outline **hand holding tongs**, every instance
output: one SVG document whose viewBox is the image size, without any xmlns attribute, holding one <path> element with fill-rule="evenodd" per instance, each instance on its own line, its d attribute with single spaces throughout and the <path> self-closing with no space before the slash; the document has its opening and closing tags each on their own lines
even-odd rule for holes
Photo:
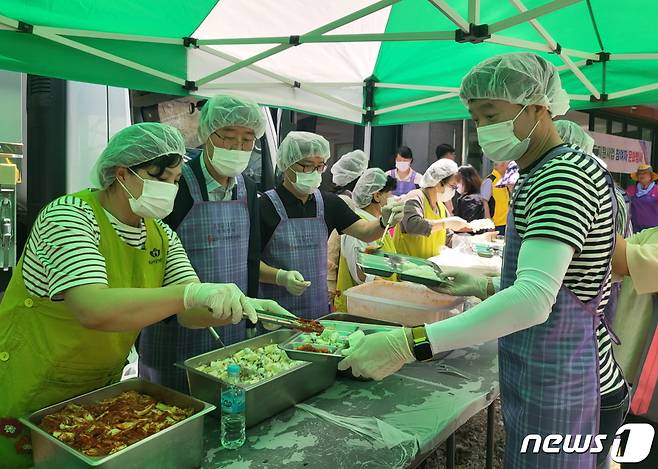
<svg viewBox="0 0 658 469">
<path fill-rule="evenodd" d="M 256 309 L 257 318 L 262 322 L 266 322 L 283 327 L 291 329 L 299 330 L 303 332 L 308 332 L 323 333 L 324 327 L 317 321 L 304 319 L 294 316 L 288 316 Z"/>
</svg>

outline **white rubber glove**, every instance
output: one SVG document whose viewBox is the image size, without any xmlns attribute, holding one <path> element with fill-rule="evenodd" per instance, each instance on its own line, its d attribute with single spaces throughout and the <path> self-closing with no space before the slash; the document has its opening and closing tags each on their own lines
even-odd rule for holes
<svg viewBox="0 0 658 469">
<path fill-rule="evenodd" d="M 238 323 L 243 319 L 244 306 L 243 302 L 245 297 L 241 290 L 235 284 L 191 283 L 186 286 L 184 293 L 184 306 L 186 310 L 197 308 L 208 308 L 212 313 L 213 318 L 223 321 L 229 320 L 234 324 Z"/>
<path fill-rule="evenodd" d="M 381 380 L 397 371 L 407 363 L 411 363 L 416 360 L 410 349 L 404 327 L 391 331 L 377 333 L 365 336 L 356 346 L 346 349 L 342 352 L 346 357 L 338 365 L 338 370 L 346 370 L 351 367 L 354 377 L 363 377 Z"/>
<path fill-rule="evenodd" d="M 428 220 L 428 222 L 434 226 L 441 228 L 449 229 L 453 231 L 457 231 L 462 230 L 466 228 L 470 229 L 467 221 L 459 217 L 453 216 L 454 217 L 449 217 L 438 220 Z"/>
<path fill-rule="evenodd" d="M 467 297 L 472 296 L 485 300 L 488 296 L 488 290 L 490 278 L 482 275 L 476 275 L 464 272 L 456 271 L 452 272 L 448 271 L 444 271 L 441 278 L 445 283 L 431 289 L 435 291 L 452 296 L 463 296 Z"/>
<path fill-rule="evenodd" d="M 257 299 L 246 297 L 246 302 L 251 312 L 252 310 L 255 318 L 248 317 L 254 322 L 256 322 L 256 310 L 260 310 L 264 312 L 269 312 L 284 316 L 288 316 L 296 319 L 296 316 L 288 311 L 273 300 L 261 299 Z M 264 328 L 271 331 L 279 329 L 280 326 L 265 322 L 261 322 Z"/>
<path fill-rule="evenodd" d="M 297 271 L 288 271 L 280 269 L 277 272 L 275 281 L 277 285 L 285 287 L 288 292 L 296 296 L 301 296 L 304 292 L 311 284 L 311 282 L 305 281 L 301 273 Z"/>
<path fill-rule="evenodd" d="M 382 221 L 384 225 L 388 225 L 392 227 L 397 225 L 402 221 L 404 214 L 404 202 L 394 202 L 386 205 L 382 208 Z"/>
</svg>

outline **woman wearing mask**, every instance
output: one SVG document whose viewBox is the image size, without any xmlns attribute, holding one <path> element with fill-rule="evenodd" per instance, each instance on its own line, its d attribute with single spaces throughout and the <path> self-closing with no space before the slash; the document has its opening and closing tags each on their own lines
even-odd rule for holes
<svg viewBox="0 0 658 469">
<path fill-rule="evenodd" d="M 362 150 L 355 150 L 340 157 L 336 163 L 331 167 L 332 181 L 335 188 L 334 193 L 340 197 L 353 211 L 356 208 L 351 197 L 352 191 L 363 172 L 368 168 L 369 158 Z M 336 288 L 341 245 L 340 240 L 340 236 L 335 229 L 330 234 L 327 244 L 327 284 L 329 295 L 330 303 L 333 303 L 336 293 Z"/>
<path fill-rule="evenodd" d="M 656 182 L 658 179 L 658 174 L 654 172 L 651 166 L 647 164 L 643 164 L 638 167 L 636 172 L 631 174 L 631 178 L 638 183 L 628 187 L 626 192 L 630 200 L 632 223 L 634 231 L 636 234 L 645 229 L 658 226 L 658 186 Z"/>
<path fill-rule="evenodd" d="M 455 194 L 459 179 L 457 163 L 448 159 L 442 159 L 432 164 L 422 178 L 420 184 L 421 188 L 410 192 L 405 199 L 403 220 L 395 232 L 394 237 L 395 246 L 398 253 L 426 259 L 438 255 L 440 250 L 446 243 L 448 229 L 456 231 L 469 227 L 467 222 L 461 218 L 448 216 L 445 203 L 451 200 Z"/>
<path fill-rule="evenodd" d="M 255 307 L 286 313 L 275 302 L 249 299 L 233 284 L 200 283 L 176 234 L 159 220 L 171 212 L 177 191 L 185 148 L 181 133 L 172 127 L 156 123 L 144 123 L 127 127 L 116 134 L 101 155 L 95 168 L 96 183 L 100 190 L 86 190 L 56 199 L 43 209 L 31 231 L 25 248 L 0 305 L 0 380 L 2 387 L 0 418 L 4 421 L 109 384 L 119 379 L 129 351 L 142 328 L 172 316 L 183 326 L 193 328 L 237 324 L 245 315 L 255 321 Z M 3 434 L 0 438 L 0 453 L 3 467 L 25 467 L 31 465 L 31 455 L 16 453 L 17 442 Z"/>
<path fill-rule="evenodd" d="M 342 293 L 352 287 L 363 283 L 374 278 L 363 273 L 356 263 L 359 251 L 368 246 L 374 246 L 386 252 L 392 253 L 396 252 L 392 238 L 387 232 L 380 247 L 379 239 L 373 243 L 367 243 L 348 235 L 341 235 L 341 253 L 338 272 L 337 293 L 334 304 L 336 311 L 347 311 L 347 299 Z M 352 195 L 352 199 L 356 207 L 355 212 L 361 219 L 368 221 L 376 220 L 381 216 L 382 210 L 387 204 L 397 183 L 395 179 L 386 175 L 380 168 L 369 168 L 361 177 L 355 187 Z"/>
<path fill-rule="evenodd" d="M 327 290 L 327 235 L 335 229 L 342 234 L 347 234 L 366 242 L 371 242 L 381 237 L 387 224 L 394 227 L 402 217 L 402 204 L 396 204 L 383 207 L 381 216 L 371 221 L 363 220 L 351 210 L 343 200 L 334 194 L 323 192 L 318 189 L 329 158 L 329 142 L 320 135 L 307 132 L 290 132 L 282 142 L 277 155 L 277 167 L 283 174 L 283 182 L 260 198 L 262 259 L 260 275 L 262 297 L 275 299 L 300 316 L 309 319 L 316 319 L 328 313 L 329 305 Z M 305 282 L 305 291 L 291 293 L 281 286 L 277 269 L 299 272 Z"/>
<path fill-rule="evenodd" d="M 256 183 L 242 174 L 248 166 L 253 148 L 265 129 L 265 120 L 261 108 L 250 100 L 233 96 L 217 95 L 207 101 L 201 109 L 198 131 L 200 139 L 204 142 L 202 154 L 183 165 L 181 179 L 173 210 L 164 220 L 178 235 L 187 251 L 189 259 L 201 282 L 234 283 L 246 296 L 257 297 L 260 262 L 260 226 Z M 171 318 L 145 328 L 140 335 L 138 344 L 139 360 L 139 374 L 149 380 L 187 393 L 188 387 L 185 371 L 172 365 L 217 348 L 217 341 L 207 329 L 190 330 Z M 247 339 L 246 321 L 218 329 L 223 344 L 228 345 Z M 285 286 L 292 289 L 296 287 L 294 273 L 284 272 L 279 275 L 285 279 Z"/>
<path fill-rule="evenodd" d="M 493 160 L 516 160 L 521 172 L 509 213 L 502 276 L 498 279 L 450 271 L 440 292 L 457 296 L 477 296 L 485 301 L 455 317 L 422 327 L 369 335 L 339 364 L 339 369 L 352 368 L 352 373 L 382 378 L 415 359 L 425 360 L 440 352 L 498 339 L 502 412 L 506 432 L 505 469 L 595 468 L 598 455 L 593 451 L 578 453 L 521 452 L 526 435 L 614 435 L 618 428 L 599 426 L 600 402 L 608 395 L 618 397 L 617 406 L 623 406 L 626 384 L 609 348 L 598 346 L 609 334 L 603 313 L 610 288 L 610 264 L 614 245 L 616 200 L 611 176 L 593 157 L 562 143 L 551 118 L 566 113 L 569 100 L 554 65 L 533 53 L 515 53 L 492 57 L 474 67 L 461 82 L 460 96 L 477 125 L 478 140 L 486 156 Z"/>
<path fill-rule="evenodd" d="M 404 195 L 418 188 L 422 178 L 422 175 L 413 170 L 411 166 L 413 162 L 413 154 L 410 148 L 406 146 L 402 146 L 396 151 L 395 164 L 395 169 L 390 170 L 388 173 L 389 176 L 395 178 L 398 182 L 394 195 L 397 197 Z"/>
<path fill-rule="evenodd" d="M 468 222 L 481 219 L 490 218 L 489 208 L 489 204 L 480 194 L 480 189 L 482 181 L 477 171 L 471 165 L 459 167 L 460 182 L 457 191 L 458 192 L 454 204 L 454 215 L 462 218 Z"/>
</svg>

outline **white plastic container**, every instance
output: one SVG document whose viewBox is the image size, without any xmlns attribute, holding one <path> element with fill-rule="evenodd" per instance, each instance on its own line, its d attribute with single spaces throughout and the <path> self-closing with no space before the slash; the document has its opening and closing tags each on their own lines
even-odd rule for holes
<svg viewBox="0 0 658 469">
<path fill-rule="evenodd" d="M 393 282 L 382 280 L 377 280 L 356 286 L 345 291 L 348 313 L 363 317 L 393 322 L 407 326 L 415 326 L 440 321 L 448 318 L 463 311 L 464 297 L 454 297 L 437 293 L 423 285 L 407 282 Z"/>
</svg>

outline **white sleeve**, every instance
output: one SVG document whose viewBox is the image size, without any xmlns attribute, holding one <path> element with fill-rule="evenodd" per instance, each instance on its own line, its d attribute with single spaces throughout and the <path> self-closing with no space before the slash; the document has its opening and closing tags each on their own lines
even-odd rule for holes
<svg viewBox="0 0 658 469">
<path fill-rule="evenodd" d="M 492 181 L 488 178 L 485 178 L 485 179 L 482 183 L 480 190 L 480 194 L 485 200 L 489 201 L 492 195 L 493 185 Z"/>
<path fill-rule="evenodd" d="M 169 239 L 169 245 L 165 267 L 163 286 L 177 285 L 189 283 L 198 282 L 199 280 L 197 275 L 178 236 L 170 227 L 160 220 L 156 221 L 163 227 Z"/>
<path fill-rule="evenodd" d="M 359 248 L 365 248 L 368 244 L 354 237 L 347 235 L 341 235 L 341 255 L 344 256 L 347 262 L 349 271 L 353 280 L 358 284 L 364 283 L 359 278 L 358 274 L 357 257 Z M 365 280 L 368 281 L 367 275 Z"/>
<path fill-rule="evenodd" d="M 542 323 L 546 321 L 555 302 L 566 272 L 574 254 L 574 247 L 556 240 L 543 238 L 533 238 L 523 242 L 518 257 L 517 278 L 513 285 L 497 293 L 471 309 L 450 319 L 426 325 L 427 332 L 434 354 L 487 342 Z"/>
</svg>

